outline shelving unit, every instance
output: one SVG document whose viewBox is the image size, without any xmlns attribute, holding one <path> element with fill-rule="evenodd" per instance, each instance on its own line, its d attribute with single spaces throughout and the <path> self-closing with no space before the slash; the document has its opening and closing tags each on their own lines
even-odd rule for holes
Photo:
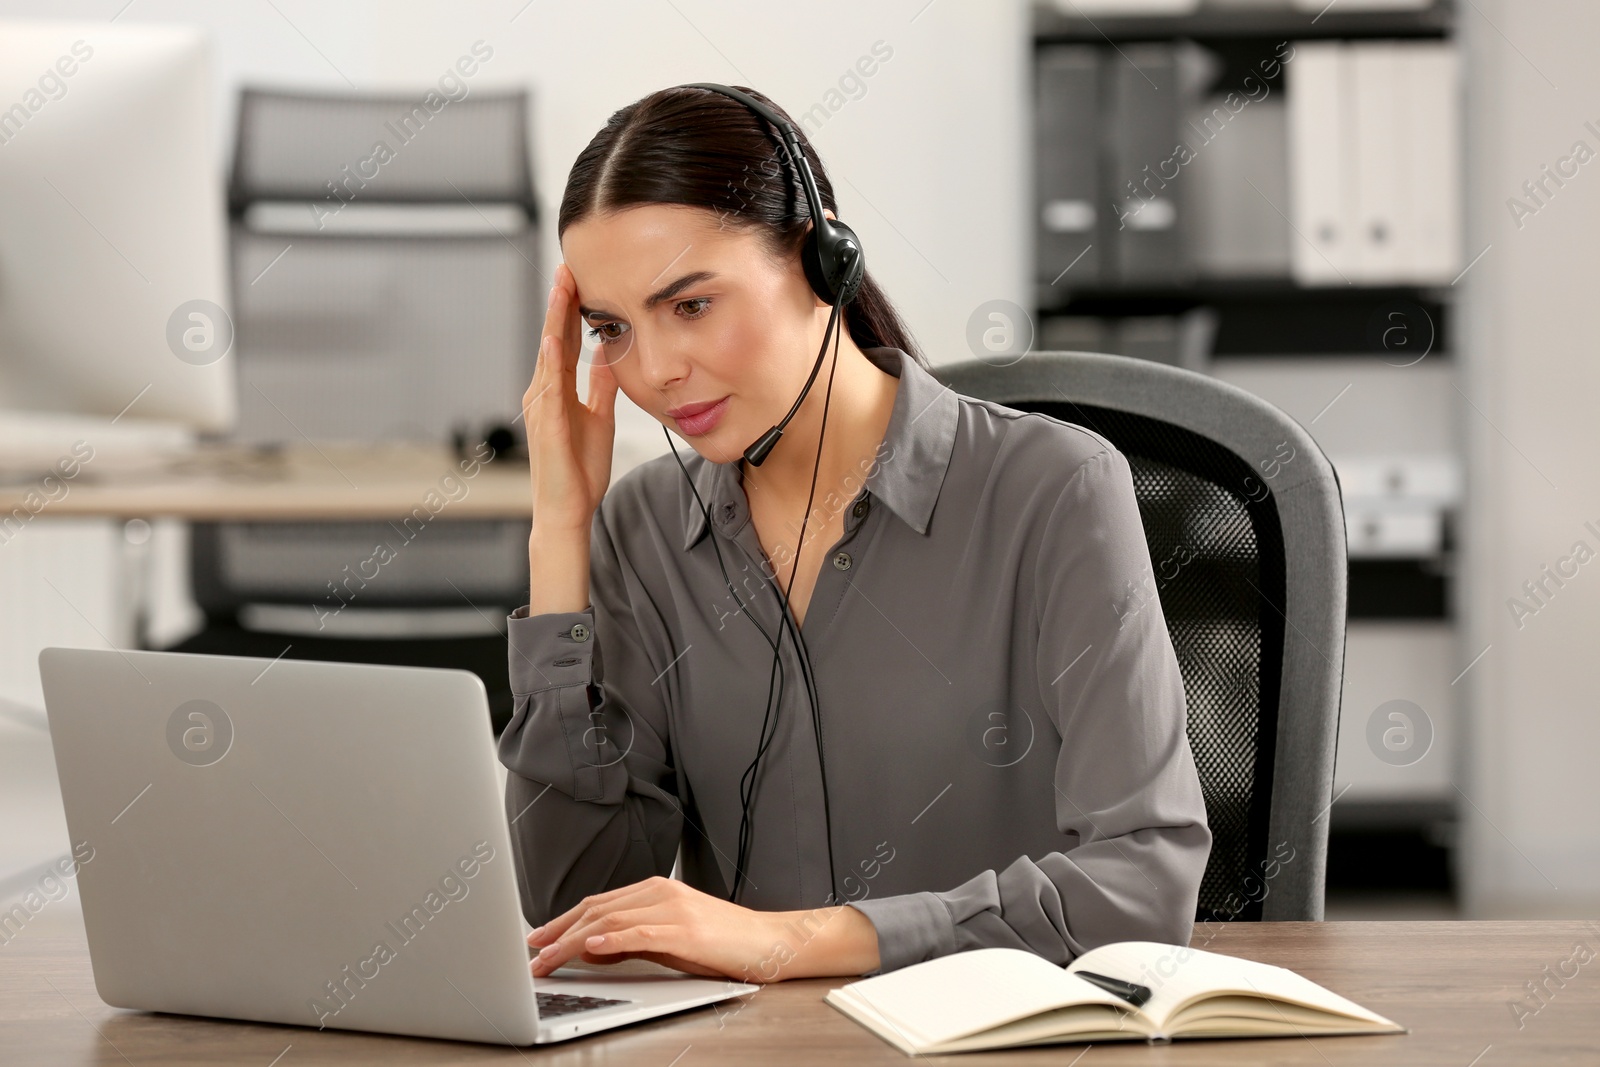
<svg viewBox="0 0 1600 1067">
<path fill-rule="evenodd" d="M 1452 888 L 1450 847 L 1455 820 L 1455 693 L 1436 673 L 1447 669 L 1456 618 L 1453 582 L 1456 504 L 1442 510 L 1437 550 L 1422 553 L 1367 550 L 1361 500 L 1351 504 L 1351 486 L 1373 482 L 1373 463 L 1364 461 L 1359 472 L 1341 470 L 1352 526 L 1345 695 L 1335 792 L 1348 788 L 1332 811 L 1329 888 Z M 1178 280 L 1136 284 L 1108 282 L 1098 266 L 1081 277 L 1042 256 L 1036 272 L 1036 310 L 1042 347 L 1089 347 L 1093 340 L 1122 338 L 1128 322 L 1181 320 L 1189 330 L 1203 310 L 1209 351 L 1203 368 L 1252 389 L 1306 423 L 1340 468 L 1346 458 L 1351 410 L 1314 424 L 1325 399 L 1344 395 L 1328 384 L 1329 367 L 1350 368 L 1354 358 L 1399 367 L 1373 339 L 1373 323 L 1398 306 L 1427 333 L 1428 368 L 1404 381 L 1429 411 L 1418 416 L 1433 427 L 1459 419 L 1460 396 L 1452 387 L 1456 288 L 1444 283 L 1304 287 L 1284 273 L 1210 275 L 1198 268 Z M 1041 0 L 1033 11 L 1035 55 L 1066 45 L 1095 47 L 1116 73 L 1101 68 L 1092 104 L 1105 114 L 1113 80 L 1150 43 L 1193 42 L 1207 50 L 1213 73 L 1198 99 L 1238 85 L 1284 42 L 1455 39 L 1457 6 L 1449 0 L 1415 11 L 1299 10 L 1263 7 L 1206 8 L 1181 16 L 1077 16 Z M 1382 765 L 1364 737 L 1370 714 L 1389 698 L 1411 699 L 1427 710 L 1438 730 L 1427 765 L 1405 768 Z M 1461 466 L 1454 428 L 1438 431 L 1439 448 Z M 1387 415 L 1369 437 L 1378 450 L 1400 416 Z M 1127 194 L 1105 175 L 1102 162 L 1101 203 Z M 1191 335 L 1167 359 L 1193 367 Z M 1288 205 L 1266 200 L 1289 223 Z M 1394 860 L 1409 853 L 1417 861 L 1408 869 Z M 1305 239 L 1289 225 L 1283 231 L 1290 242 Z M 1120 128 L 1101 137 L 1140 136 Z M 1279 76 L 1271 93 L 1289 92 Z M 1148 355 L 1130 342 L 1124 354 Z M 1421 432 L 1393 436 L 1412 442 Z M 1374 880 L 1368 868 L 1390 872 Z M 1102 220 L 1093 238 L 1107 234 Z M 1298 366 L 1307 384 L 1295 384 Z"/>
<path fill-rule="evenodd" d="M 1034 36 L 1036 43 L 1114 43 L 1185 38 L 1209 42 L 1249 39 L 1414 38 L 1446 38 L 1453 32 L 1455 13 L 1451 0 L 1443 0 L 1421 10 L 1342 10 L 1336 2 L 1320 13 L 1264 6 L 1248 7 L 1202 8 L 1190 14 L 1138 16 L 1080 16 L 1045 2 L 1034 8 Z"/>
<path fill-rule="evenodd" d="M 1434 324 L 1432 355 L 1449 356 L 1451 340 L 1449 325 L 1450 293 L 1431 287 L 1384 286 L 1378 287 L 1305 288 L 1281 277 L 1247 279 L 1203 279 L 1185 287 L 1088 287 L 1063 291 L 1042 287 L 1037 308 L 1041 317 L 1064 316 L 1123 317 L 1141 315 L 1174 315 L 1205 306 L 1218 312 L 1219 325 L 1213 348 L 1216 355 L 1338 354 L 1372 350 L 1367 327 L 1385 307 L 1407 302 L 1423 309 Z"/>
</svg>

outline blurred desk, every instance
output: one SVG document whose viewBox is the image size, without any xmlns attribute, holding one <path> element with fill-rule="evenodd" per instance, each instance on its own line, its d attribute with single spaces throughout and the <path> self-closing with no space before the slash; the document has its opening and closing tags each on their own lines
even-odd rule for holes
<svg viewBox="0 0 1600 1067">
<path fill-rule="evenodd" d="M 1291 968 L 1411 1028 L 1405 1035 L 1179 1041 L 1171 1044 L 1113 1043 L 1055 1046 L 939 1058 L 962 1067 L 1043 1064 L 1065 1067 L 1087 1054 L 1086 1064 L 1238 1065 L 1247 1064 L 1475 1067 L 1596 1061 L 1600 1038 L 1600 924 L 1575 921 L 1240 923 L 1197 932 L 1194 945 Z M 80 938 L 31 937 L 25 933 L 0 950 L 0 1048 L 8 1065 L 192 1063 L 289 1064 L 416 1064 L 484 1062 L 560 1064 L 807 1065 L 907 1064 L 911 1059 L 822 1001 L 823 994 L 846 978 L 798 980 L 767 986 L 743 998 L 555 1045 L 514 1048 L 135 1012 L 109 1008 L 96 995 L 85 943 Z M 1542 1007 L 1518 1021 L 1510 1004 L 1538 1005 L 1524 985 L 1547 983 Z M 250 968 L 251 960 L 230 958 L 220 945 L 216 973 Z M 1573 963 L 1576 946 L 1587 946 L 1586 964 Z"/>
<path fill-rule="evenodd" d="M 507 457 L 491 463 L 458 458 L 447 447 L 403 444 L 365 445 L 305 443 L 267 450 L 232 444 L 83 462 L 71 478 L 44 469 L 11 468 L 0 479 L 0 520 L 19 511 L 37 517 L 174 518 L 195 521 L 273 521 L 399 519 L 429 500 L 431 493 L 448 502 L 449 519 L 528 518 L 531 514 L 530 475 L 526 458 Z"/>
</svg>

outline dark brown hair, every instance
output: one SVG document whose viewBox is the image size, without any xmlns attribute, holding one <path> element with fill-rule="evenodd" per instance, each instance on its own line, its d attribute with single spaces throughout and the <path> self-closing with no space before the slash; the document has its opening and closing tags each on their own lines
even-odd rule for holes
<svg viewBox="0 0 1600 1067">
<path fill-rule="evenodd" d="M 615 111 L 573 163 L 560 207 L 557 236 L 587 216 L 645 204 L 683 204 L 715 212 L 726 225 L 758 232 L 774 257 L 797 260 L 811 216 L 803 185 L 787 159 L 788 148 L 769 123 L 739 101 L 712 90 L 670 86 Z M 852 339 L 859 348 L 886 346 L 900 349 L 925 369 L 931 369 L 893 305 L 868 270 L 855 298 L 844 307 L 843 318 Z M 824 207 L 839 215 L 829 177 L 804 132 L 780 106 L 752 88 L 733 86 L 766 105 L 794 126 Z"/>
</svg>

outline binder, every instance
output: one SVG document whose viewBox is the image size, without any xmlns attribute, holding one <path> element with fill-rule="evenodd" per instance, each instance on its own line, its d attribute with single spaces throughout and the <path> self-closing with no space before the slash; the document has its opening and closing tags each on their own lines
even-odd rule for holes
<svg viewBox="0 0 1600 1067">
<path fill-rule="evenodd" d="M 1398 73 L 1400 62 L 1397 42 L 1373 41 L 1346 45 L 1354 107 L 1357 232 L 1353 279 L 1360 283 L 1379 284 L 1404 281 L 1403 245 L 1410 244 L 1402 230 L 1410 224 L 1402 213 L 1401 192 L 1425 176 L 1409 174 L 1412 158 L 1401 143 L 1401 114 L 1407 107 Z"/>
<path fill-rule="evenodd" d="M 1450 42 L 1377 41 L 1350 43 L 1297 41 L 1294 61 L 1284 67 L 1288 73 L 1290 213 L 1294 226 L 1293 276 L 1303 285 L 1447 284 L 1459 273 L 1462 257 L 1462 126 L 1459 91 L 1459 49 Z"/>
<path fill-rule="evenodd" d="M 1190 254 L 1199 272 L 1209 278 L 1289 277 L 1294 236 L 1285 217 L 1290 202 L 1286 160 L 1287 108 L 1281 93 L 1251 102 L 1234 117 L 1226 134 L 1215 139 L 1185 169 L 1183 181 L 1189 184 Z M 1224 106 L 1222 96 L 1211 96 L 1190 112 L 1189 131 L 1200 128 L 1205 118 Z"/>
<path fill-rule="evenodd" d="M 1337 7 L 1340 12 L 1382 11 L 1418 11 L 1430 9 L 1437 0 L 1342 0 Z M 1290 6 L 1297 10 L 1318 13 L 1325 11 L 1330 7 L 1329 0 L 1291 0 Z"/>
<path fill-rule="evenodd" d="M 1112 232 L 1111 279 L 1124 286 L 1188 284 L 1195 276 L 1186 244 L 1187 214 L 1184 205 L 1185 174 L 1163 163 L 1173 157 L 1181 118 L 1187 111 L 1175 47 L 1164 44 L 1126 45 L 1111 69 L 1107 115 L 1106 192 L 1114 213 L 1107 221 Z"/>
<path fill-rule="evenodd" d="M 1177 15 L 1193 13 L 1200 8 L 1200 0 L 1055 0 L 1055 5 L 1062 13 L 1079 17 Z"/>
<path fill-rule="evenodd" d="M 1284 66 L 1288 113 L 1289 214 L 1293 224 L 1291 274 L 1300 285 L 1315 286 L 1352 284 L 1359 272 L 1356 266 L 1355 153 L 1354 113 L 1350 101 L 1344 43 L 1337 41 L 1296 41 L 1293 61 Z"/>
<path fill-rule="evenodd" d="M 1451 42 L 1422 41 L 1405 43 L 1399 50 L 1402 61 L 1399 68 L 1401 130 L 1399 147 L 1406 176 L 1403 187 L 1405 230 L 1402 235 L 1402 273 L 1413 282 L 1449 284 L 1462 269 L 1462 126 L 1459 51 Z"/>
<path fill-rule="evenodd" d="M 1100 67 L 1099 49 L 1089 44 L 1045 47 L 1038 51 L 1035 111 L 1035 214 L 1037 280 L 1041 286 L 1079 287 L 1098 284 L 1102 279 L 1105 223 L 1099 184 L 1100 152 L 1100 114 L 1104 104 L 1099 87 Z"/>
</svg>

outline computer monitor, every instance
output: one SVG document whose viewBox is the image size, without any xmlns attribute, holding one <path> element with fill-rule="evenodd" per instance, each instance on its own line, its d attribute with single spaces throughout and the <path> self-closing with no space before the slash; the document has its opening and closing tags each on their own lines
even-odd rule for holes
<svg viewBox="0 0 1600 1067">
<path fill-rule="evenodd" d="M 20 412 L 171 421 L 205 433 L 230 429 L 237 415 L 233 344 L 226 270 L 226 220 L 220 159 L 214 150 L 208 44 L 201 30 L 188 27 L 0 20 L 0 408 Z"/>
</svg>

